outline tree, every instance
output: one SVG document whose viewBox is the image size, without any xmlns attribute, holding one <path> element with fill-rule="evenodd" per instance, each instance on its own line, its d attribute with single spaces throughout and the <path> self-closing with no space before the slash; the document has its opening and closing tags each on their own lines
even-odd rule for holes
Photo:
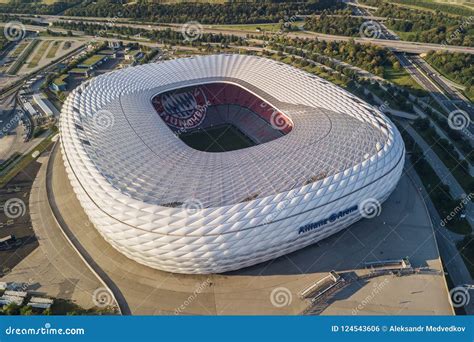
<svg viewBox="0 0 474 342">
<path fill-rule="evenodd" d="M 32 307 L 28 305 L 24 305 L 20 310 L 20 315 L 31 316 L 29 315 L 34 315 L 33 309 Z"/>
<path fill-rule="evenodd" d="M 15 303 L 11 303 L 3 307 L 3 310 L 2 310 L 5 315 L 19 315 L 20 311 L 20 307 L 16 304 Z"/>
</svg>

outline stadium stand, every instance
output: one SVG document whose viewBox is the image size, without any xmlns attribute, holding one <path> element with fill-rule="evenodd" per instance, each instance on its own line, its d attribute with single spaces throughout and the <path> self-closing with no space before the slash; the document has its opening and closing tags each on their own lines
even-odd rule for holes
<svg viewBox="0 0 474 342">
<path fill-rule="evenodd" d="M 202 108 L 205 112 L 199 125 L 190 124 L 183 129 L 172 125 L 168 125 L 172 130 L 187 133 L 197 130 L 203 130 L 222 125 L 229 124 L 236 128 L 256 144 L 266 143 L 289 133 L 292 127 L 291 119 L 260 98 L 240 86 L 230 83 L 211 83 L 167 92 L 155 96 L 153 100 L 155 108 L 161 116 L 169 115 L 181 118 L 190 118 L 194 115 L 190 109 L 193 105 L 196 111 Z M 204 94 L 205 103 L 200 103 L 196 100 L 197 94 Z M 278 127 L 271 121 L 284 120 Z M 169 123 L 171 119 L 164 122 Z"/>
<path fill-rule="evenodd" d="M 328 275 L 321 279 L 319 281 L 303 290 L 298 296 L 303 299 L 311 297 L 318 298 L 336 285 L 340 282 L 345 280 L 338 274 L 334 271 L 330 271 Z"/>
</svg>

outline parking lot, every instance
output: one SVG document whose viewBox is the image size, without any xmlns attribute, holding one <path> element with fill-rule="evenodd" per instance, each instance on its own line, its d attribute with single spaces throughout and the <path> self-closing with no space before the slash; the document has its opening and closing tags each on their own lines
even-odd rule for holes
<svg viewBox="0 0 474 342">
<path fill-rule="evenodd" d="M 5 187 L 0 189 L 0 240 L 11 235 L 15 237 L 17 241 L 15 243 L 11 240 L 0 245 L 0 275 L 7 273 L 16 265 L 35 249 L 38 247 L 38 241 L 32 228 L 29 210 L 29 196 L 34 178 L 39 169 L 40 163 L 33 162 L 8 183 Z"/>
</svg>

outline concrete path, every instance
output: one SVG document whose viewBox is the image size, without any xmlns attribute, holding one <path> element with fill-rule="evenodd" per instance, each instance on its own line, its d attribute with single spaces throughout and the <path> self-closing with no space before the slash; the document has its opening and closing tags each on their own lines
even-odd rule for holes
<svg viewBox="0 0 474 342">
<path fill-rule="evenodd" d="M 8 282 L 23 282 L 29 284 L 29 289 L 41 294 L 53 297 L 71 300 L 82 307 L 89 308 L 94 306 L 93 297 L 94 291 L 101 287 L 100 283 L 84 264 L 73 249 L 69 245 L 50 214 L 51 210 L 48 202 L 44 199 L 43 192 L 45 187 L 46 173 L 46 164 L 49 158 L 49 153 L 38 158 L 38 162 L 43 164 L 33 184 L 29 199 L 31 220 L 40 246 L 24 259 L 9 273 L 0 280 Z"/>
<path fill-rule="evenodd" d="M 429 274 L 416 274 L 405 277 L 391 277 L 385 292 L 359 314 L 453 314 L 450 303 L 432 227 L 420 196 L 416 195 L 413 185 L 404 177 L 397 190 L 384 205 L 381 215 L 371 220 L 362 220 L 346 230 L 317 244 L 275 260 L 238 271 L 225 274 L 201 275 L 181 275 L 158 271 L 136 263 L 119 253 L 106 242 L 91 224 L 74 195 L 66 175 L 61 155 L 56 155 L 53 163 L 52 188 L 55 202 L 62 216 L 66 229 L 70 230 L 97 266 L 110 278 L 122 295 L 116 297 L 129 307 L 132 314 L 193 314 L 206 315 L 243 314 L 299 314 L 309 305 L 297 296 L 300 292 L 325 276 L 331 270 L 350 272 L 364 272 L 363 262 L 409 256 L 413 266 L 432 270 Z M 329 302 L 322 314 L 349 314 L 382 279 L 375 278 L 366 282 L 360 282 Z M 280 308 L 272 303 L 272 293 L 283 289 L 289 302 Z"/>
</svg>

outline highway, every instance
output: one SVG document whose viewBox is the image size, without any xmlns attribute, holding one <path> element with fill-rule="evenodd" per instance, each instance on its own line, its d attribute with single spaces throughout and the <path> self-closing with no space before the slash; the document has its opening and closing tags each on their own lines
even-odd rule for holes
<svg viewBox="0 0 474 342">
<path fill-rule="evenodd" d="M 444 227 L 440 226 L 441 219 L 432 201 L 419 176 L 415 171 L 413 165 L 408 157 L 406 163 L 406 173 L 416 185 L 421 194 L 429 212 L 435 233 L 438 247 L 441 257 L 443 263 L 452 282 L 457 286 L 461 286 L 465 284 L 472 284 L 473 280 L 456 246 L 456 242 L 460 237 L 456 234 L 451 232 Z M 471 299 L 464 307 L 465 312 L 470 315 L 474 314 L 474 300 Z"/>
<path fill-rule="evenodd" d="M 400 63 L 415 80 L 425 89 L 430 92 L 431 97 L 448 113 L 458 110 L 464 110 L 470 117 L 472 121 L 474 118 L 474 109 L 470 101 L 466 98 L 456 89 L 450 85 L 423 59 L 418 55 L 414 54 L 412 55 L 394 50 L 394 53 Z M 380 38 L 392 41 L 400 41 L 400 38 L 392 31 L 387 28 L 384 23 L 379 23 L 380 27 Z M 355 13 L 361 16 L 372 16 L 372 13 L 365 7 L 359 7 L 358 3 L 353 3 Z M 472 133 L 474 128 L 471 124 L 468 129 Z"/>
<path fill-rule="evenodd" d="M 459 110 L 465 111 L 470 117 L 472 122 L 474 118 L 474 109 L 469 101 L 463 99 L 454 91 L 447 84 L 438 74 L 431 71 L 426 65 L 427 64 L 423 59 L 418 56 L 412 56 L 399 53 L 395 53 L 401 64 L 416 81 L 425 89 L 429 92 L 431 97 L 448 113 L 449 113 Z M 470 124 L 467 128 L 469 132 L 474 133 L 474 125 Z M 452 97 L 447 96 L 448 93 Z"/>
<path fill-rule="evenodd" d="M 435 100 L 443 109 L 449 113 L 458 109 L 468 112 L 472 121 L 473 116 L 471 104 L 459 95 L 458 91 L 450 87 L 419 55 L 409 55 L 403 52 L 392 49 L 396 57 L 412 78 L 431 94 Z M 408 158 L 407 172 L 423 192 L 425 202 L 428 208 L 434 227 L 441 256 L 454 286 L 461 286 L 465 284 L 472 284 L 473 280 L 456 246 L 456 242 L 460 237 L 455 238 L 453 233 L 440 226 L 441 219 L 420 179 L 418 174 L 414 171 Z M 428 145 L 408 123 L 404 122 L 403 125 L 406 130 L 423 150 L 427 161 L 441 180 L 450 186 L 451 195 L 455 198 L 462 196 L 465 192 L 444 164 Z M 381 30 L 380 34 L 381 38 L 391 41 L 399 41 L 399 37 L 382 23 L 380 23 Z M 467 219 L 472 228 L 474 221 L 474 208 L 471 202 L 466 205 Z M 474 301 L 470 300 L 464 307 L 467 314 L 474 314 Z M 370 11 L 365 8 L 355 7 L 355 13 L 362 15 L 371 15 Z M 467 128 L 472 132 L 474 127 L 471 125 Z"/>
<path fill-rule="evenodd" d="M 460 110 L 467 112 L 472 122 L 474 118 L 474 109 L 470 101 L 466 98 L 456 89 L 450 85 L 425 61 L 417 54 L 406 54 L 410 51 L 403 51 L 391 48 L 400 63 L 415 80 L 425 89 L 429 92 L 431 97 L 448 113 Z M 379 22 L 380 32 L 380 38 L 389 41 L 401 42 L 400 38 L 392 31 L 387 28 L 384 23 Z M 355 7 L 355 13 L 364 16 L 370 16 L 373 14 L 366 8 Z M 469 125 L 467 129 L 474 134 L 474 125 Z M 449 46 L 449 52 L 458 52 L 453 49 Z M 438 52 L 439 49 L 432 49 Z"/>
<path fill-rule="evenodd" d="M 468 195 L 456 179 L 438 156 L 425 141 L 416 131 L 413 127 L 410 126 L 407 122 L 403 122 L 402 125 L 406 131 L 415 141 L 418 146 L 422 149 L 425 159 L 429 164 L 443 183 L 449 186 L 451 196 L 455 199 L 461 199 L 463 196 Z M 472 202 L 468 202 L 465 206 L 466 212 L 466 219 L 472 228 L 474 228 L 474 205 Z M 459 164 L 458 167 L 462 167 Z"/>
<path fill-rule="evenodd" d="M 288 36 L 294 38 L 316 38 L 327 41 L 347 41 L 352 39 L 359 43 L 380 45 L 389 48 L 394 51 L 401 64 L 417 82 L 421 84 L 446 111 L 450 112 L 459 109 L 465 110 L 474 118 L 471 105 L 454 90 L 418 56 L 410 55 L 424 53 L 431 50 L 441 50 L 474 54 L 474 48 L 450 46 L 402 41 L 381 23 L 382 30 L 380 39 L 356 38 L 322 34 L 304 31 L 288 33 Z M 456 192 L 455 195 L 459 195 L 462 191 L 454 178 L 431 149 L 427 159 L 434 167 L 435 171 L 451 184 L 451 190 Z M 121 22 L 113 22 L 113 26 L 123 26 L 149 30 L 161 30 L 170 28 L 177 31 L 181 30 L 182 25 L 177 24 L 171 25 L 152 25 Z M 209 26 L 203 26 L 203 33 L 228 34 L 245 37 L 253 32 L 230 28 L 220 28 Z M 11 105 L 17 91 L 23 84 L 24 80 L 3 96 L 3 106 Z M 103 18 L 84 18 L 68 18 L 67 20 L 82 22 L 86 20 L 96 24 L 105 25 L 109 23 Z M 56 22 L 66 20 L 62 17 L 50 16 L 40 16 L 48 22 Z M 48 27 L 32 25 L 24 25 L 28 30 L 37 31 L 45 31 Z M 452 279 L 457 285 L 462 281 L 467 282 L 467 275 L 459 274 Z M 443 249 L 453 249 L 451 254 L 455 255 L 455 246 L 451 243 L 442 242 L 447 245 Z M 0 128 L 7 123 L 8 116 L 0 117 Z M 149 305 L 141 302 L 132 306 L 133 311 L 137 310 L 142 306 Z M 363 17 L 370 17 L 376 19 L 366 10 L 359 11 Z M 123 280 L 116 273 L 111 277 L 120 284 Z M 468 213 L 472 214 L 473 210 L 471 202 L 468 207 Z M 447 265 L 452 275 L 454 274 L 453 265 Z M 125 298 L 119 295 L 119 302 L 126 303 Z M 174 304 L 169 303 L 168 310 L 172 310 Z M 473 216 L 469 214 L 469 221 L 472 225 Z M 132 302 L 138 301 L 134 293 Z M 150 307 L 146 313 L 152 312 L 154 308 Z M 131 288 L 125 287 L 127 291 L 134 292 Z M 53 28 L 53 30 L 66 31 L 62 29 Z M 417 141 L 419 145 L 423 145 L 423 141 Z M 130 310 L 123 304 L 126 312 Z M 411 131 L 417 140 L 416 136 L 416 132 Z M 208 300 L 212 303 L 212 295 Z M 113 265 L 114 273 L 117 266 Z M 152 44 L 144 42 L 147 46 Z M 472 124 L 470 130 L 474 129 Z M 48 69 L 55 66 L 51 65 Z"/>
<path fill-rule="evenodd" d="M 441 105 L 443 109 L 449 113 L 455 109 L 454 105 L 450 101 L 450 100 L 434 82 L 424 73 L 420 69 L 417 64 L 414 56 L 411 56 L 400 53 L 396 54 L 401 64 L 408 72 L 425 90 L 429 91 L 431 96 Z"/>
<path fill-rule="evenodd" d="M 425 77 L 429 78 L 431 82 L 435 83 L 447 96 L 448 100 L 445 104 L 448 108 L 449 107 L 453 108 L 453 110 L 460 109 L 466 111 L 470 116 L 471 120 L 474 120 L 474 109 L 471 104 L 469 100 L 468 100 L 454 88 L 447 84 L 439 74 L 425 61 L 421 57 L 417 56 L 410 56 L 411 61 L 414 63 Z"/>
<path fill-rule="evenodd" d="M 396 51 L 419 54 L 434 50 L 439 51 L 446 51 L 467 53 L 474 54 L 474 48 L 470 47 L 454 46 L 447 46 L 439 44 L 422 43 L 416 42 L 396 40 L 352 37 L 325 34 L 306 31 L 289 32 L 287 36 L 291 38 L 301 38 L 316 39 L 327 41 L 346 41 L 353 40 L 358 43 L 365 44 L 374 44 L 389 48 Z M 99 21 L 94 21 L 94 18 L 82 17 L 74 19 L 62 20 L 53 16 L 54 19 L 44 19 L 48 22 L 62 22 L 66 21 L 96 24 L 111 27 L 128 27 L 147 30 L 160 30 L 171 29 L 177 31 L 181 31 L 183 25 L 179 24 L 161 25 L 126 23 L 119 21 L 108 22 L 103 19 Z M 237 36 L 246 38 L 250 34 L 258 35 L 262 33 L 252 31 L 223 27 L 217 27 L 206 25 L 202 25 L 202 33 L 224 34 Z M 60 28 L 40 26 L 38 25 L 25 25 L 27 30 L 36 31 L 45 31 L 48 29 L 64 32 L 65 30 Z M 4 23 L 0 23 L 0 26 L 4 26 Z M 271 35 L 277 33 L 267 33 Z"/>
</svg>

